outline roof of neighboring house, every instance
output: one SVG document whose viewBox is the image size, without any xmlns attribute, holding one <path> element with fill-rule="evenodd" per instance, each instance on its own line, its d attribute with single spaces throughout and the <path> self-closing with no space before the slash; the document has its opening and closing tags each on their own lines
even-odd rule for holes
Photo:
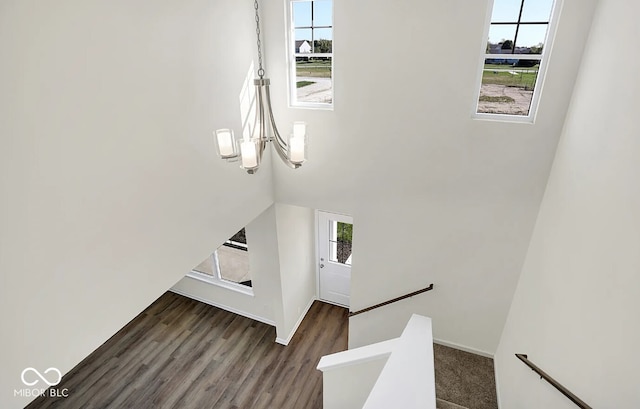
<svg viewBox="0 0 640 409">
<path fill-rule="evenodd" d="M 304 43 L 306 42 L 310 45 L 309 41 L 307 40 L 296 40 L 295 43 L 295 47 L 298 48 Z"/>
</svg>

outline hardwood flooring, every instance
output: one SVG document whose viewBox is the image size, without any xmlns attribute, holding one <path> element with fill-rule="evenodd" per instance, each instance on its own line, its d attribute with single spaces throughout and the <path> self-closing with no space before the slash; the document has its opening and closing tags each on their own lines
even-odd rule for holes
<svg viewBox="0 0 640 409">
<path fill-rule="evenodd" d="M 167 292 L 121 330 L 69 372 L 55 388 L 69 390 L 67 398 L 39 397 L 26 408 L 159 408 L 302 409 L 322 407 L 322 374 L 315 369 L 321 356 L 347 349 L 347 309 L 315 301 L 289 345 L 285 347 L 274 342 L 276 336 L 274 327 L 207 305 L 173 293 Z"/>
</svg>

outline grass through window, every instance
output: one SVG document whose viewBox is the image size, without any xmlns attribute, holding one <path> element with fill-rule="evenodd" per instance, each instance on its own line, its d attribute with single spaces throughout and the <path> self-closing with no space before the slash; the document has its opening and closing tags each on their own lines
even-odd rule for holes
<svg viewBox="0 0 640 409">
<path fill-rule="evenodd" d="M 538 73 L 539 65 L 529 68 L 521 68 L 513 65 L 485 64 L 483 72 L 482 85 L 490 84 L 516 87 L 520 87 L 526 90 L 533 90 L 535 85 Z"/>
<path fill-rule="evenodd" d="M 308 61 L 300 61 L 296 62 L 296 73 L 298 77 L 310 77 L 327 78 L 331 78 L 331 73 L 332 67 L 331 60 L 310 60 Z"/>
</svg>

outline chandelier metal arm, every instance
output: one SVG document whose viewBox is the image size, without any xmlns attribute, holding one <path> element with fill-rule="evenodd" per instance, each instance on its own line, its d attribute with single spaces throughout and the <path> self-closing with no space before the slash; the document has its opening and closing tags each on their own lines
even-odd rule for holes
<svg viewBox="0 0 640 409">
<path fill-rule="evenodd" d="M 283 140 L 278 131 L 277 128 L 271 107 L 270 100 L 269 88 L 270 87 L 266 86 L 266 95 L 269 113 L 269 119 L 273 132 L 273 136 L 270 140 L 274 140 L 274 146 L 276 151 L 284 163 L 289 167 L 293 169 L 297 169 L 301 166 L 300 164 L 292 163 L 289 158 L 288 154 L 289 148 L 287 143 Z"/>
<path fill-rule="evenodd" d="M 277 142 L 275 145 L 274 143 L 275 151 L 277 152 L 284 164 L 293 169 L 296 169 L 301 166 L 298 164 L 291 163 L 286 154 L 279 145 Z"/>
<path fill-rule="evenodd" d="M 256 93 L 257 99 L 256 122 L 255 125 L 258 131 L 257 136 L 254 132 L 253 138 L 258 138 L 261 140 L 266 137 L 266 127 L 264 121 L 264 106 L 263 95 L 261 90 L 262 86 L 260 84 L 261 80 L 255 80 Z"/>
<path fill-rule="evenodd" d="M 288 151 L 288 146 L 285 140 L 281 137 L 279 133 L 276 125 L 275 120 L 271 106 L 270 89 L 269 84 L 265 84 L 265 95 L 269 112 L 269 119 L 272 125 L 272 128 L 274 132 L 274 136 L 280 147 L 284 152 Z"/>
<path fill-rule="evenodd" d="M 267 142 L 274 142 L 274 148 L 283 162 L 289 167 L 293 169 L 299 168 L 301 164 L 291 162 L 288 155 L 289 147 L 287 143 L 282 137 L 279 132 L 276 124 L 272 109 L 270 94 L 270 80 L 267 78 L 260 78 L 253 81 L 255 82 L 258 106 L 256 113 L 256 126 L 260 126 L 258 137 L 260 141 L 259 152 L 262 157 Z M 270 127 L 270 132 L 266 129 Z"/>
</svg>

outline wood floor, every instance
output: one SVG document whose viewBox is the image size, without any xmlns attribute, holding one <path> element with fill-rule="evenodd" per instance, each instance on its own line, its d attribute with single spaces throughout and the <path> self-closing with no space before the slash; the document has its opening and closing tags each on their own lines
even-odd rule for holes
<svg viewBox="0 0 640 409">
<path fill-rule="evenodd" d="M 287 347 L 275 343 L 275 328 L 169 292 L 162 296 L 120 331 L 68 373 L 56 388 L 69 390 L 67 398 L 38 398 L 26 408 L 229 408 L 246 409 L 259 408 L 282 409 L 289 408 L 322 408 L 322 375 L 315 368 L 320 356 L 347 349 L 347 309 L 315 301 L 291 342 Z"/>
</svg>

